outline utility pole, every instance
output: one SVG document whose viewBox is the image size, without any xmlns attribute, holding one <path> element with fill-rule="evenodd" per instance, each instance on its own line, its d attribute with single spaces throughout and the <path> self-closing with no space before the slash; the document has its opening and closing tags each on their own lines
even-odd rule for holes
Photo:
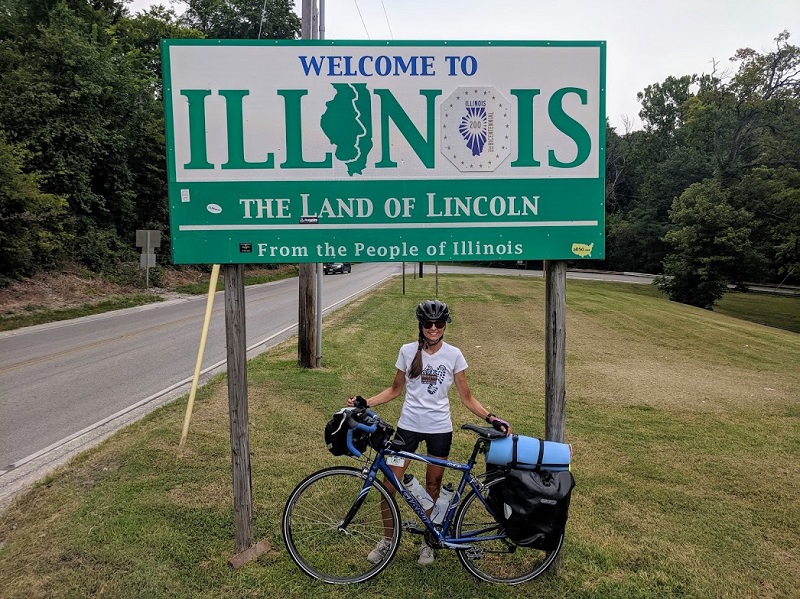
<svg viewBox="0 0 800 599">
<path fill-rule="evenodd" d="M 315 325 L 316 329 L 315 348 L 315 367 L 319 368 L 322 367 L 322 328 L 323 294 L 323 263 L 316 263 L 316 312 Z M 320 8 L 314 7 L 314 27 L 312 33 L 313 39 L 324 39 L 324 18 L 325 0 L 318 0 Z"/>
<path fill-rule="evenodd" d="M 298 329 L 298 365 L 307 368 L 315 368 L 319 366 L 317 355 L 317 337 L 320 333 L 317 329 L 317 311 L 322 308 L 318 305 L 317 278 L 317 263 L 301 263 L 299 268 Z M 313 24 L 316 5 L 315 0 L 302 0 L 301 29 L 301 39 L 311 39 L 315 38 Z"/>
</svg>

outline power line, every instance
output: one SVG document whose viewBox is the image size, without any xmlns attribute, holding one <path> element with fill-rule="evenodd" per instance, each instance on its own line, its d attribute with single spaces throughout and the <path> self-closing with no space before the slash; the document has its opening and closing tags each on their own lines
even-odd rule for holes
<svg viewBox="0 0 800 599">
<path fill-rule="evenodd" d="M 381 0 L 382 7 L 390 34 L 390 36 L 392 40 L 394 39 L 393 34 L 393 33 L 389 20 L 387 12 L 385 7 L 384 0 Z"/>
<path fill-rule="evenodd" d="M 364 21 L 363 16 L 358 5 L 358 1 L 354 0 L 354 3 L 361 19 L 362 24 L 365 30 L 365 32 L 367 36 L 367 38 L 371 40 L 371 38 L 367 29 L 366 25 Z"/>
<path fill-rule="evenodd" d="M 264 20 L 266 11 L 267 0 L 264 0 L 264 3 L 262 9 L 260 22 L 259 24 L 258 39 L 262 38 L 261 37 L 263 25 Z"/>
</svg>

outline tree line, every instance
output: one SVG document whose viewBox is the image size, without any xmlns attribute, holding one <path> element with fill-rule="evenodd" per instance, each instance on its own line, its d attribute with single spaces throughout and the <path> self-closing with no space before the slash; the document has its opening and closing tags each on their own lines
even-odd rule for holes
<svg viewBox="0 0 800 599">
<path fill-rule="evenodd" d="M 133 15 L 118 0 L 0 0 L 0 284 L 73 262 L 107 276 L 120 276 L 120 264 L 136 264 L 135 229 L 157 229 L 165 232 L 160 260 L 169 261 L 165 147 L 159 44 L 161 38 L 250 38 L 295 39 L 301 28 L 291 0 L 193 0 L 177 3 L 180 11 L 160 6 Z M 675 300 L 710 309 L 731 282 L 800 282 L 800 51 L 783 31 L 770 51 L 739 50 L 729 64 L 715 64 L 711 74 L 673 76 L 638 93 L 643 129 L 619 131 L 606 125 L 606 259 L 597 265 L 605 269 L 661 274 L 659 285 Z"/>
<path fill-rule="evenodd" d="M 607 131 L 606 209 L 607 213 L 607 266 L 616 270 L 663 274 L 658 283 L 674 300 L 710 309 L 731 283 L 756 282 L 800 282 L 800 48 L 789 43 L 789 32 L 781 32 L 775 39 L 772 51 L 760 53 L 748 48 L 737 51 L 727 66 L 716 63 L 711 74 L 672 76 L 660 83 L 654 83 L 638 94 L 644 128 L 639 131 Z"/>
<path fill-rule="evenodd" d="M 290 0 L 192 0 L 179 4 L 182 12 L 159 6 L 132 16 L 120 0 L 0 0 L 0 237 L 0 284 L 74 261 L 92 271 L 112 276 L 121 275 L 119 264 L 136 263 L 135 229 L 169 230 L 164 123 L 161 82 L 160 39 L 165 38 L 296 38 L 301 25 Z M 169 260 L 168 234 L 162 245 L 161 259 Z"/>
</svg>

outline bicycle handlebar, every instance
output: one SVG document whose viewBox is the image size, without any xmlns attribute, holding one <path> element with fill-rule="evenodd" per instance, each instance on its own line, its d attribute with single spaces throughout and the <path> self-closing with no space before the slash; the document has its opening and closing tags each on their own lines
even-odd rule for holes
<svg viewBox="0 0 800 599">
<path fill-rule="evenodd" d="M 377 422 L 368 425 L 357 420 L 352 413 L 347 417 L 348 429 L 346 436 L 346 443 L 348 450 L 352 453 L 354 457 L 361 457 L 362 453 L 356 449 L 353 443 L 353 434 L 355 430 L 360 430 L 372 434 L 377 430 Z M 368 409 L 363 409 L 356 412 L 357 417 L 365 413 L 371 419 L 379 419 L 378 415 L 374 412 Z"/>
</svg>

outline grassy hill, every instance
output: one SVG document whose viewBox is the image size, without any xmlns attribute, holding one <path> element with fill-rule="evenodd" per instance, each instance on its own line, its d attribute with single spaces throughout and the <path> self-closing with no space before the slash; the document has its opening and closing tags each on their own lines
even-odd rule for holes
<svg viewBox="0 0 800 599">
<path fill-rule="evenodd" d="M 324 423 L 352 394 L 372 395 L 390 383 L 399 344 L 417 338 L 413 310 L 418 301 L 433 296 L 434 278 L 406 280 L 406 296 L 397 280 L 325 319 L 322 369 L 298 370 L 294 339 L 249 363 L 250 436 L 256 538 L 268 538 L 276 550 L 236 572 L 226 562 L 235 552 L 226 385 L 220 378 L 200 391 L 184 456 L 176 455 L 186 401 L 163 408 L 57 471 L 9 508 L 0 521 L 0 586 L 2 597 L 349 597 L 353 596 L 442 597 L 442 593 L 470 597 L 796 597 L 800 568 L 800 335 L 669 302 L 643 286 L 571 281 L 567 285 L 567 441 L 573 444 L 576 482 L 561 570 L 515 589 L 487 585 L 470 578 L 450 552 L 440 550 L 433 565 L 423 569 L 415 563 L 417 537 L 405 534 L 396 560 L 375 580 L 353 589 L 324 586 L 307 578 L 289 561 L 280 538 L 279 519 L 286 497 L 297 482 L 318 467 L 355 461 L 328 455 L 321 440 Z M 472 392 L 492 411 L 511 421 L 517 433 L 540 436 L 544 427 L 544 284 L 542 279 L 441 275 L 438 295 L 454 309 L 446 339 L 464 350 Z M 473 437 L 457 430 L 451 456 L 465 459 Z M 453 389 L 454 425 L 476 421 L 459 403 Z M 378 409 L 389 422 L 397 422 L 401 400 Z"/>
</svg>

